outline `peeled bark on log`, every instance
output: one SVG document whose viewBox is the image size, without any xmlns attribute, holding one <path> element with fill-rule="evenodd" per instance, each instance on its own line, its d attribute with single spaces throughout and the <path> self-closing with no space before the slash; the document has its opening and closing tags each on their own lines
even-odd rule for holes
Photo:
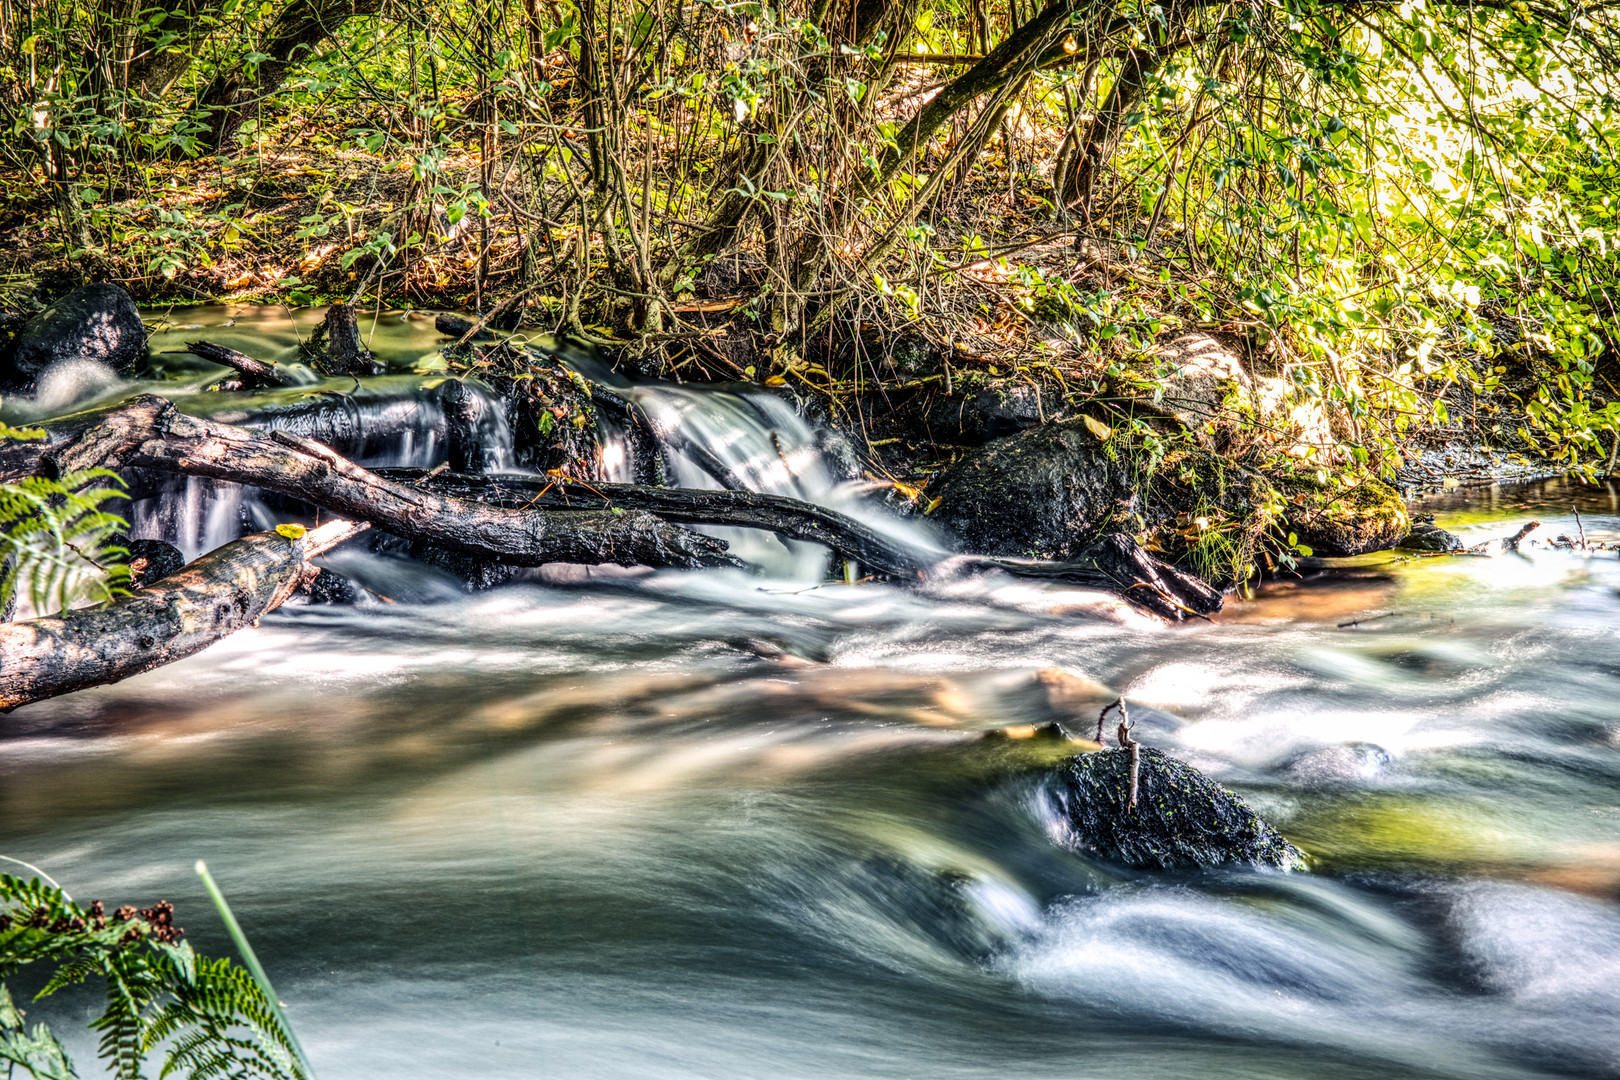
<svg viewBox="0 0 1620 1080">
<path fill-rule="evenodd" d="M 299 380 L 287 370 L 279 368 L 275 364 L 262 361 L 225 346 L 205 341 L 187 343 L 186 351 L 209 362 L 232 368 L 241 375 L 241 388 L 250 390 L 262 387 L 290 387 L 299 385 Z"/>
<path fill-rule="evenodd" d="M 402 538 L 516 566 L 537 566 L 548 562 L 603 563 L 676 567 L 741 566 L 721 541 L 689 532 L 642 511 L 609 510 L 556 512 L 504 509 L 394 483 L 352 463 L 322 445 L 278 430 L 267 434 L 186 416 L 163 398 L 143 394 L 103 416 L 101 422 L 74 441 L 49 452 L 52 466 L 62 472 L 94 466 L 145 468 L 223 480 L 271 490 L 350 517 L 367 520 Z"/>
<path fill-rule="evenodd" d="M 625 510 L 650 511 L 665 520 L 679 523 L 761 528 L 789 538 L 822 544 L 884 577 L 909 580 L 955 571 L 995 569 L 1017 576 L 1058 581 L 1115 592 L 1133 604 L 1171 621 L 1205 617 L 1222 609 L 1222 594 L 1203 580 L 1157 559 L 1120 533 L 1108 535 L 1072 562 L 1057 562 L 972 555 L 953 556 L 905 547 L 847 515 L 791 497 L 734 490 L 713 491 L 510 476 L 472 475 L 411 469 L 382 469 L 378 474 L 434 491 L 496 505 L 554 507 L 603 504 Z"/>
<path fill-rule="evenodd" d="M 274 610 L 316 571 L 307 561 L 369 527 L 364 522 L 334 521 L 292 539 L 270 530 L 229 543 L 155 584 L 103 607 L 84 609 L 58 616 L 0 625 L 0 711 L 96 685 L 112 683 L 194 654 Z"/>
</svg>

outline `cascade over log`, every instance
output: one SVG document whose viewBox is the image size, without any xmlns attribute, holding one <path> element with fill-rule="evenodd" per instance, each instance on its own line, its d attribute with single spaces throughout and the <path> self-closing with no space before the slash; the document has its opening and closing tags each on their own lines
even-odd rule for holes
<svg viewBox="0 0 1620 1080">
<path fill-rule="evenodd" d="M 0 625 L 0 711 L 92 686 L 115 682 L 196 653 L 276 609 L 316 571 L 307 561 L 367 528 L 367 524 L 336 520 L 292 539 L 270 530 L 229 543 L 153 585 L 104 607 L 78 610 L 57 616 Z"/>
<path fill-rule="evenodd" d="M 267 434 L 186 416 L 165 399 L 144 395 L 77 425 L 74 438 L 53 436 L 45 448 L 35 444 L 36 466 L 56 474 L 92 466 L 148 468 L 265 488 L 347 516 L 364 519 L 414 542 L 514 566 L 565 562 L 682 567 L 741 565 L 719 540 L 689 532 L 676 523 L 763 528 L 787 537 L 821 543 L 885 576 L 903 579 L 988 569 L 1115 592 L 1137 606 L 1174 622 L 1221 610 L 1221 594 L 1197 578 L 1155 559 L 1124 536 L 1110 536 L 1069 562 L 1054 562 L 976 555 L 951 555 L 908 548 L 843 514 L 788 497 L 739 491 L 704 491 L 576 482 L 570 493 L 569 480 L 362 469 L 320 444 L 278 430 Z"/>
<path fill-rule="evenodd" d="M 1172 621 L 1205 616 L 1222 609 L 1222 594 L 1202 580 L 1152 557 L 1127 537 L 1111 533 L 1070 561 L 1060 562 L 977 555 L 951 556 L 908 548 L 842 513 L 790 497 L 744 491 L 661 488 L 599 482 L 585 483 L 561 478 L 473 475 L 444 472 L 431 475 L 420 469 L 381 469 L 378 474 L 444 493 L 498 505 L 558 508 L 601 503 L 625 510 L 649 511 L 670 522 L 762 528 L 788 538 L 819 543 L 883 576 L 913 580 L 929 573 L 997 569 L 1013 575 L 1059 581 L 1116 592 L 1134 604 Z"/>
<path fill-rule="evenodd" d="M 341 514 L 368 520 L 403 538 L 518 566 L 536 566 L 549 562 L 611 563 L 689 568 L 738 564 L 721 541 L 691 533 L 643 512 L 586 511 L 544 512 L 506 509 L 438 495 L 389 481 L 352 463 L 322 445 L 278 430 L 267 434 L 186 416 L 163 398 L 143 394 L 102 416 L 101 422 L 67 444 L 50 448 L 41 463 L 64 473 L 82 467 L 138 467 L 206 477 L 272 490 Z"/>
</svg>

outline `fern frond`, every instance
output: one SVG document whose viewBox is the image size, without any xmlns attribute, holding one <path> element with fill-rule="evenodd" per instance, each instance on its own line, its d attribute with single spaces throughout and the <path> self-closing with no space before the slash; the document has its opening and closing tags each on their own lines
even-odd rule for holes
<svg viewBox="0 0 1620 1080">
<path fill-rule="evenodd" d="M 65 610 L 84 597 L 102 603 L 126 592 L 127 567 L 120 574 L 119 556 L 127 557 L 127 551 L 108 546 L 111 537 L 127 526 L 123 519 L 100 508 L 108 500 L 122 495 L 123 480 L 107 469 L 92 469 L 69 473 L 56 480 L 35 476 L 0 488 L 0 609 L 17 593 L 24 590 L 38 612 Z M 103 480 L 111 480 L 116 486 L 88 486 Z"/>
<path fill-rule="evenodd" d="M 193 1080 L 308 1080 L 277 1008 L 251 973 L 228 960 L 199 958 L 188 944 L 156 940 L 145 918 L 107 920 L 98 904 L 91 913 L 75 904 L 60 888 L 40 880 L 0 876 L 0 980 L 30 963 L 50 960 L 58 964 L 39 997 L 98 975 L 104 980 L 106 1006 L 89 1027 L 100 1033 L 99 1052 L 119 1080 L 142 1080 L 146 1058 L 161 1046 L 166 1052 L 161 1076 L 185 1076 Z M 72 1065 L 51 1056 L 55 1042 L 43 1028 L 25 1034 L 20 1015 L 0 981 L 0 1070 L 19 1063 L 43 1080 L 69 1080 Z"/>
<path fill-rule="evenodd" d="M 64 1048 L 45 1024 L 37 1024 L 30 1033 L 24 1026 L 22 1012 L 16 1008 L 6 987 L 0 984 L 0 1062 L 23 1068 L 37 1080 L 74 1080 L 76 1074 Z"/>
</svg>

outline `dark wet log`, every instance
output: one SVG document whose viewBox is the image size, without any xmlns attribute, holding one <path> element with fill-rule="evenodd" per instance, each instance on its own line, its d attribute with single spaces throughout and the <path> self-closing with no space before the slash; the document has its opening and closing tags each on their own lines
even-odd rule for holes
<svg viewBox="0 0 1620 1080">
<path fill-rule="evenodd" d="M 1070 563 L 1006 558 L 986 558 L 983 562 L 1020 576 L 1064 581 L 1084 585 L 1096 585 L 1099 576 L 1105 584 L 1100 586 L 1115 591 L 1134 604 L 1175 622 L 1192 617 L 1204 618 L 1222 609 L 1223 593 L 1198 577 L 1157 559 L 1124 534 L 1112 533 L 1095 542 Z"/>
<path fill-rule="evenodd" d="M 335 304 L 328 308 L 322 325 L 311 340 L 311 364 L 324 375 L 359 377 L 380 374 L 385 370 L 364 347 L 360 335 L 355 309 L 350 304 Z"/>
<path fill-rule="evenodd" d="M 482 341 L 493 340 L 496 335 L 487 329 L 483 324 L 452 313 L 440 313 L 435 317 L 434 324 L 435 330 L 440 334 L 457 340 Z"/>
<path fill-rule="evenodd" d="M 143 394 L 109 413 L 77 439 L 49 452 L 53 467 L 63 472 L 92 466 L 145 468 L 228 481 L 274 491 L 350 517 L 366 520 L 406 539 L 516 566 L 536 566 L 551 562 L 683 567 L 740 566 L 721 541 L 689 532 L 645 512 L 619 509 L 559 512 L 505 509 L 395 483 L 352 463 L 322 445 L 282 431 L 267 434 L 186 416 L 165 399 Z"/>
<path fill-rule="evenodd" d="M 272 530 L 231 542 L 159 582 L 104 607 L 83 609 L 58 616 L 0 625 L 0 711 L 92 686 L 112 683 L 194 654 L 274 610 L 316 571 L 307 561 L 367 528 L 367 524 L 336 520 L 292 539 Z"/>
<path fill-rule="evenodd" d="M 377 474 L 437 492 L 500 506 L 536 506 L 552 510 L 614 507 L 624 511 L 646 511 L 674 523 L 761 528 L 789 538 L 820 543 L 882 575 L 913 580 L 939 563 L 939 557 L 907 550 L 854 519 L 826 508 L 785 496 L 732 490 L 717 491 L 573 481 L 566 478 L 472 475 L 449 471 L 430 475 L 421 469 L 379 469 Z"/>
<path fill-rule="evenodd" d="M 278 368 L 275 364 L 262 361 L 225 346 L 206 341 L 186 343 L 186 351 L 206 361 L 237 370 L 241 377 L 240 388 L 250 390 L 265 387 L 290 387 L 299 385 L 299 380 L 287 370 Z"/>
<path fill-rule="evenodd" d="M 1117 593 L 1137 606 L 1173 621 L 1206 616 L 1222 609 L 1222 593 L 1200 579 L 1154 558 L 1128 538 L 1115 533 L 1104 538 L 1072 562 L 1056 562 L 973 555 L 954 556 L 906 547 L 847 515 L 790 497 L 734 490 L 715 491 L 572 481 L 565 478 L 469 475 L 408 469 L 382 469 L 379 474 L 453 496 L 506 506 L 572 507 L 603 506 L 650 512 L 673 523 L 761 528 L 792 539 L 816 542 L 884 577 L 908 580 L 965 570 L 996 569 L 1018 576 L 1058 581 Z"/>
</svg>

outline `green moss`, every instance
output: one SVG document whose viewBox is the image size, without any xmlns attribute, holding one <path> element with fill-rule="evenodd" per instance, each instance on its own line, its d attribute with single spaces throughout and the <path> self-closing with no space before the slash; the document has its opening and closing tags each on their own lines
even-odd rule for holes
<svg viewBox="0 0 1620 1080">
<path fill-rule="evenodd" d="M 1283 483 L 1288 502 L 1285 525 L 1319 556 L 1352 556 L 1394 547 L 1411 528 L 1404 501 L 1397 492 L 1379 480 L 1369 477 L 1345 487 L 1319 483 L 1312 478 L 1296 477 Z"/>
</svg>

